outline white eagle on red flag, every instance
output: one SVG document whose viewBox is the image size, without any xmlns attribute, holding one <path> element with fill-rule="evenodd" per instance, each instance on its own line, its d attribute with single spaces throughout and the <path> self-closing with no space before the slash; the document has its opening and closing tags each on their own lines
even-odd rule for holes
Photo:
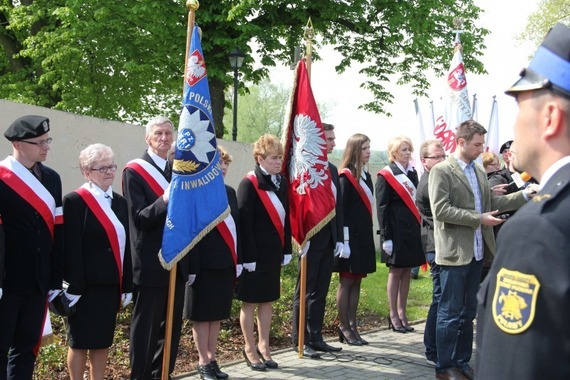
<svg viewBox="0 0 570 380">
<path fill-rule="evenodd" d="M 320 117 L 310 84 L 305 62 L 301 60 L 297 65 L 295 79 L 283 137 L 285 149 L 284 166 L 285 175 L 289 183 L 289 200 L 291 232 L 294 239 L 301 247 L 305 247 L 307 241 L 314 235 L 335 216 L 335 200 L 332 190 L 332 180 L 328 164 L 326 143 Z"/>
</svg>

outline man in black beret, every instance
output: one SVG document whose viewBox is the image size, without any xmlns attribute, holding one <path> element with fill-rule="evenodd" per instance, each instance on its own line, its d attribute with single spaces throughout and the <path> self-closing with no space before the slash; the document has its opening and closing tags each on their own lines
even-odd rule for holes
<svg viewBox="0 0 570 380">
<path fill-rule="evenodd" d="M 503 160 L 505 164 L 503 169 L 507 169 L 509 168 L 510 158 L 509 154 L 511 146 L 514 140 L 510 140 L 506 142 L 500 147 L 500 153 L 502 156 Z"/>
<path fill-rule="evenodd" d="M 570 329 L 568 323 L 570 316 L 570 78 L 570 28 L 558 23 L 549 32 L 536 52 L 527 69 L 522 70 L 521 77 L 506 93 L 515 97 L 519 110 L 514 129 L 517 153 L 512 157 L 516 168 L 525 171 L 540 182 L 540 189 L 537 195 L 505 223 L 498 235 L 494 263 L 478 294 L 479 306 L 477 326 L 477 360 L 476 377 L 482 379 L 570 379 Z"/>
<path fill-rule="evenodd" d="M 43 165 L 50 148 L 49 119 L 41 116 L 29 115 L 16 119 L 3 134 L 12 144 L 12 154 L 0 162 L 0 227 L 4 236 L 4 243 L 0 245 L 0 379 L 32 379 L 36 355 L 39 349 L 45 317 L 48 298 L 57 294 L 62 285 L 63 260 L 62 229 L 62 189 L 60 176 L 53 170 Z"/>
</svg>

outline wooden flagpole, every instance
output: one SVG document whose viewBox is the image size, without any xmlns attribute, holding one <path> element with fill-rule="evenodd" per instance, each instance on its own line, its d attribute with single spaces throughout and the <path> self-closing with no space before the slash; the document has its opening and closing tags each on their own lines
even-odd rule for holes
<svg viewBox="0 0 570 380">
<path fill-rule="evenodd" d="M 174 308 L 174 303 L 176 288 L 177 265 L 174 265 L 170 271 L 169 280 L 169 288 L 167 306 L 165 333 L 164 343 L 161 380 L 168 380 L 169 376 L 170 368 L 171 345 L 172 339 L 172 331 Z M 189 12 L 188 15 L 187 38 L 186 42 L 184 72 L 184 83 L 185 85 L 188 54 L 191 40 L 195 17 L 195 11 L 199 8 L 199 4 L 198 0 L 186 0 L 186 6 Z M 183 86 L 183 93 L 184 91 L 184 84 Z"/>
<path fill-rule="evenodd" d="M 306 289 L 307 253 L 301 258 L 300 275 L 300 284 L 299 307 L 299 316 L 298 339 L 298 354 L 299 358 L 303 358 L 305 337 L 306 315 Z M 310 83 L 311 73 L 312 51 L 312 40 L 314 36 L 314 32 L 311 19 L 309 18 L 307 25 L 305 28 L 305 32 L 304 36 L 306 40 L 306 54 L 305 58 L 308 77 Z"/>
</svg>

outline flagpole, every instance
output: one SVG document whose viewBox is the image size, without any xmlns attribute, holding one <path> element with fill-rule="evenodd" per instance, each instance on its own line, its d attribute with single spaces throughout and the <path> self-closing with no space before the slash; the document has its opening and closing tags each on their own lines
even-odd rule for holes
<svg viewBox="0 0 570 380">
<path fill-rule="evenodd" d="M 174 303 L 176 288 L 177 265 L 175 264 L 170 271 L 169 280 L 169 286 L 166 317 L 165 336 L 164 340 L 162 368 L 161 380 L 169 380 L 172 334 L 173 317 L 174 311 Z M 189 12 L 188 15 L 187 38 L 186 43 L 184 73 L 183 83 L 185 83 L 188 55 L 195 17 L 195 12 L 199 7 L 199 0 L 186 0 L 186 6 Z"/>
<path fill-rule="evenodd" d="M 307 261 L 307 253 L 301 257 L 300 273 L 299 306 L 299 315 L 298 338 L 298 354 L 299 358 L 303 358 L 304 349 L 306 318 L 306 283 Z M 314 36 L 314 32 L 311 19 L 309 18 L 307 25 L 305 28 L 305 38 L 307 43 L 306 48 L 306 54 L 305 59 L 308 77 L 310 83 L 311 73 L 312 51 L 312 40 Z"/>
</svg>

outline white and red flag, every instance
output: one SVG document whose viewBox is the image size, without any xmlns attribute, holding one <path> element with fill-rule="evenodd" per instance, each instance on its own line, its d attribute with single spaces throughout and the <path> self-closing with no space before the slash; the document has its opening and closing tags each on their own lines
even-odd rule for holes
<svg viewBox="0 0 570 380">
<path fill-rule="evenodd" d="M 456 144 L 455 138 L 457 126 L 462 122 L 472 118 L 471 108 L 468 95 L 466 74 L 462 56 L 462 49 L 459 37 L 459 33 L 457 33 L 455 43 L 454 52 L 447 78 L 447 92 L 445 102 L 444 114 L 436 119 L 434 130 L 434 134 L 435 138 L 441 141 L 446 152 L 451 153 L 455 152 Z"/>
<path fill-rule="evenodd" d="M 285 176 L 289 182 L 289 206 L 292 235 L 296 242 L 303 248 L 308 240 L 314 235 L 335 216 L 335 199 L 332 191 L 330 170 L 328 165 L 327 146 L 318 110 L 311 87 L 305 61 L 301 60 L 297 64 L 295 78 L 283 137 L 285 150 L 284 165 Z"/>
</svg>

